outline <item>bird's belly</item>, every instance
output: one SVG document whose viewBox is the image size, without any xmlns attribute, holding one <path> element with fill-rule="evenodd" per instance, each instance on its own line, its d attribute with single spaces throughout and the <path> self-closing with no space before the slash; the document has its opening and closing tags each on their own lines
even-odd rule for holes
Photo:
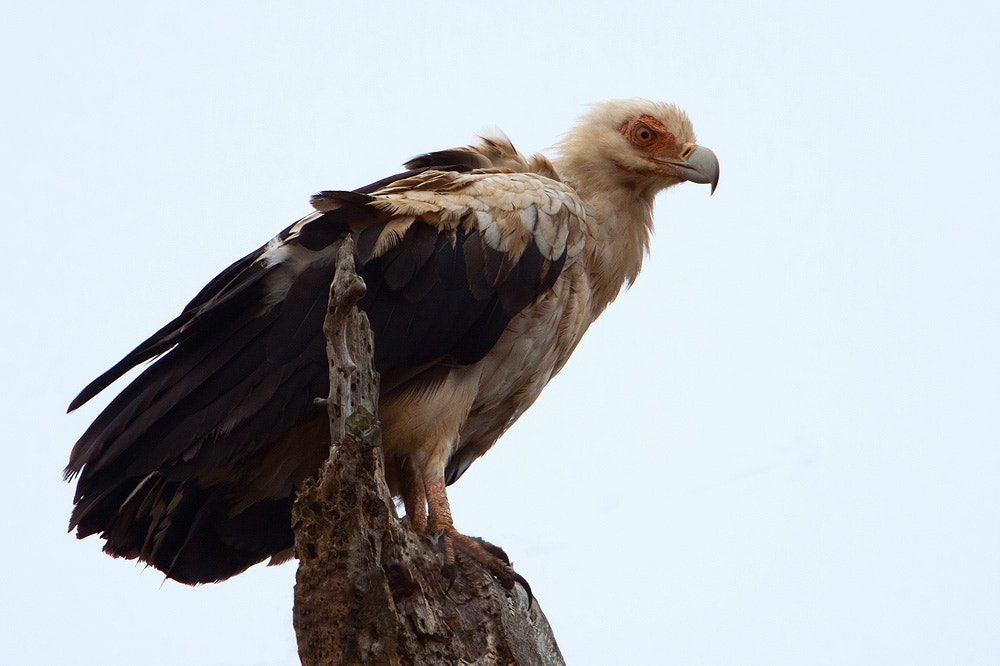
<svg viewBox="0 0 1000 666">
<path fill-rule="evenodd" d="M 477 393 L 467 418 L 461 427 L 459 440 L 453 454 L 455 459 L 449 467 L 464 469 L 493 445 L 496 441 L 534 402 L 548 383 L 563 366 L 591 322 L 588 300 L 584 296 L 587 285 L 584 276 L 570 274 L 566 280 L 561 280 L 548 294 L 524 311 L 513 320 L 491 352 L 479 364 L 479 383 Z"/>
</svg>

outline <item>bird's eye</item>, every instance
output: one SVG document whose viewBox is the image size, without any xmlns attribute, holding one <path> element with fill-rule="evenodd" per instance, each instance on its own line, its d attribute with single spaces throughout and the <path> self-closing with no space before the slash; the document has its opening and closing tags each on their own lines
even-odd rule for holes
<svg viewBox="0 0 1000 666">
<path fill-rule="evenodd" d="M 651 145 L 656 140 L 656 134 L 651 128 L 644 124 L 640 123 L 632 129 L 632 140 L 635 145 L 642 147 Z"/>
</svg>

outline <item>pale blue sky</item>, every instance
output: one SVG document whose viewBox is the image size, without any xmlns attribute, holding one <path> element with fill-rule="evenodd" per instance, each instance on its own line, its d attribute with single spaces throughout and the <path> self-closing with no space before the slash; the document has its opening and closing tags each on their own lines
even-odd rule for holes
<svg viewBox="0 0 1000 666">
<path fill-rule="evenodd" d="M 641 95 L 687 108 L 702 143 L 718 154 L 723 172 L 717 195 L 688 184 L 659 197 L 652 253 L 637 284 L 607 311 L 533 409 L 451 491 L 457 527 L 503 545 L 538 596 L 569 664 L 1000 664 L 1000 409 L 1000 235 L 995 177 L 1000 110 L 998 12 L 995 3 L 932 2 L 742 3 L 421 3 L 400 8 L 324 3 L 7 3 L 0 13 L 0 57 L 6 102 L 0 108 L 0 180 L 8 245 L 2 265 L 5 298 L 0 505 L 5 604 L 0 605 L 0 659 L 10 664 L 296 664 L 291 612 L 294 565 L 259 567 L 223 584 L 189 588 L 164 580 L 159 572 L 102 555 L 98 539 L 79 542 L 65 533 L 73 490 L 60 476 L 73 443 L 109 396 L 69 417 L 64 408 L 80 388 L 173 316 L 210 277 L 303 214 L 313 191 L 354 188 L 393 172 L 413 154 L 468 143 L 480 129 L 498 125 L 522 151 L 545 150 L 593 100 Z"/>
</svg>

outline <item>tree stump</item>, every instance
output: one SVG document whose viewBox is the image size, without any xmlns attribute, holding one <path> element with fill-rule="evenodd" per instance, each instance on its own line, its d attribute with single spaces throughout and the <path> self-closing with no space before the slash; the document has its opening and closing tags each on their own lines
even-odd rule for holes
<svg viewBox="0 0 1000 666">
<path fill-rule="evenodd" d="M 372 362 L 373 337 L 366 316 L 355 307 L 366 290 L 354 267 L 353 244 L 349 236 L 341 246 L 324 329 L 330 366 L 330 393 L 325 402 L 329 413 L 332 444 L 329 457 L 317 476 L 305 483 L 297 496 L 293 512 L 297 569 L 293 621 L 303 666 L 327 666 L 343 664 L 501 664 L 548 665 L 564 664 L 549 625 L 539 607 L 519 584 L 506 591 L 489 572 L 459 553 L 456 579 L 450 581 L 442 574 L 443 550 L 436 540 L 414 533 L 400 521 L 386 484 L 377 415 L 378 381 Z"/>
</svg>

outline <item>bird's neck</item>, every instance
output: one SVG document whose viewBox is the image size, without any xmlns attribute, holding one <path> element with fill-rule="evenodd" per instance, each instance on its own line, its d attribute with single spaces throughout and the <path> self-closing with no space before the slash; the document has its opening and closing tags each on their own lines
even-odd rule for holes
<svg viewBox="0 0 1000 666">
<path fill-rule="evenodd" d="M 597 317 L 617 296 L 624 286 L 630 286 L 639 274 L 644 257 L 648 251 L 653 222 L 652 215 L 653 192 L 638 192 L 613 174 L 604 174 L 585 169 L 574 169 L 572 163 L 555 163 L 556 168 L 562 180 L 574 188 L 582 199 L 587 211 L 588 237 L 583 259 L 584 267 L 591 285 L 592 293 L 593 318 Z"/>
</svg>

